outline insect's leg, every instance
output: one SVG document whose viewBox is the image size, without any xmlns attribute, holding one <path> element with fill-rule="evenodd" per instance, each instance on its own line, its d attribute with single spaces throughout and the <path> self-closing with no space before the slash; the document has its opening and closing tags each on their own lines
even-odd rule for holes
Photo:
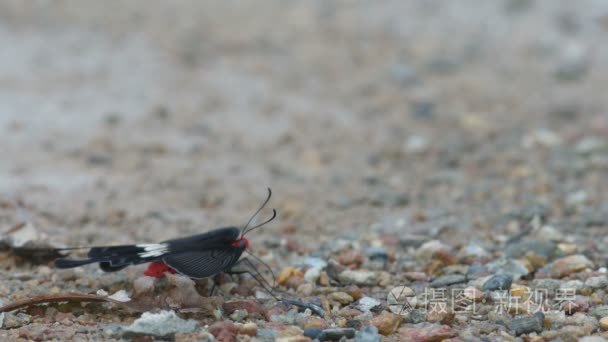
<svg viewBox="0 0 608 342">
<path fill-rule="evenodd" d="M 213 296 L 215 291 L 218 287 L 217 284 L 220 280 L 220 275 L 218 274 L 214 276 L 212 280 L 212 287 L 209 293 L 209 296 Z"/>
<path fill-rule="evenodd" d="M 272 287 L 261 274 L 255 265 L 247 258 L 242 258 L 229 270 L 224 273 L 231 274 L 243 274 L 247 273 L 262 286 L 266 292 L 267 292 L 274 298 L 277 300 L 279 299 L 271 292 Z"/>
<path fill-rule="evenodd" d="M 237 269 L 233 270 L 236 272 L 233 274 L 238 274 L 247 273 L 251 275 L 256 281 L 260 282 L 260 278 L 263 284 L 260 284 L 267 287 L 271 289 L 274 288 L 267 281 L 259 271 L 257 267 L 253 263 L 250 259 L 245 257 L 238 261 L 236 265 L 232 267 L 230 271 L 231 273 L 235 266 L 247 266 L 250 268 Z M 254 274 L 251 273 L 256 273 Z"/>
</svg>

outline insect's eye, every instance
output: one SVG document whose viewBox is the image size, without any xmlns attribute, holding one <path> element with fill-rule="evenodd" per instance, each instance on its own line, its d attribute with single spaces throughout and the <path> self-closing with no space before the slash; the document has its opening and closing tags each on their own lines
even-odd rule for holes
<svg viewBox="0 0 608 342">
<path fill-rule="evenodd" d="M 246 238 L 242 238 L 235 241 L 231 244 L 233 247 L 242 249 L 246 249 L 249 247 L 249 243 L 247 239 Z"/>
</svg>

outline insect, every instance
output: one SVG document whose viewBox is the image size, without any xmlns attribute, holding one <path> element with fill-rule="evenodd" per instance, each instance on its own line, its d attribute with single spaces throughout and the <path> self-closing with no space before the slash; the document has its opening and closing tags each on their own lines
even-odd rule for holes
<svg viewBox="0 0 608 342">
<path fill-rule="evenodd" d="M 272 221 L 277 215 L 276 210 L 272 208 L 273 216 L 261 224 L 249 227 L 252 221 L 268 203 L 273 192 L 268 187 L 268 196 L 262 204 L 241 229 L 234 226 L 215 229 L 204 233 L 182 238 L 173 239 L 157 243 L 152 243 L 129 245 L 90 247 L 64 248 L 64 251 L 77 249 L 90 248 L 86 259 L 75 260 L 66 258 L 56 259 L 54 264 L 58 268 L 70 268 L 95 263 L 99 263 L 100 268 L 106 272 L 118 271 L 128 266 L 146 263 L 151 263 L 144 274 L 155 277 L 162 277 L 165 272 L 178 273 L 193 279 L 200 279 L 210 277 L 222 272 L 233 274 L 248 273 L 265 288 L 264 284 L 270 287 L 253 264 L 248 258 L 241 258 L 243 252 L 248 250 L 250 243 L 246 236 L 250 232 Z"/>
</svg>

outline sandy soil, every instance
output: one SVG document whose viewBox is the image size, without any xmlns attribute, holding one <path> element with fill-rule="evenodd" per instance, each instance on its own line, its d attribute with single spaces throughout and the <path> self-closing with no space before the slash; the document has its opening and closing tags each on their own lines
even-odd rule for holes
<svg viewBox="0 0 608 342">
<path fill-rule="evenodd" d="M 273 188 L 272 206 L 277 208 L 279 219 L 251 236 L 255 250 L 280 249 L 287 242 L 299 244 L 304 256 L 339 237 L 364 237 L 368 234 L 392 234 L 397 238 L 423 234 L 458 247 L 474 239 L 489 245 L 519 232 L 507 223 L 509 215 L 540 207 L 546 220 L 566 234 L 578 234 L 576 240 L 605 245 L 608 205 L 608 116 L 606 99 L 608 4 L 597 1 L 270 1 L 243 4 L 235 1 L 144 1 L 112 2 L 84 1 L 30 2 L 0 1 L 0 201 L 3 205 L 0 227 L 7 229 L 24 215 L 56 245 L 115 244 L 158 241 L 222 226 L 243 224 L 263 199 L 267 187 Z M 597 249 L 596 266 L 605 266 L 605 252 Z M 35 272 L 39 266 L 24 264 L 18 272 Z M 11 204 L 21 200 L 26 208 L 16 214 Z"/>
</svg>

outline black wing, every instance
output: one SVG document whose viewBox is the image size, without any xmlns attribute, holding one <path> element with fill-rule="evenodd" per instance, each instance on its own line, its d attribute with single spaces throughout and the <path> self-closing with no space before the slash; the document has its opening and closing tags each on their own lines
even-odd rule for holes
<svg viewBox="0 0 608 342">
<path fill-rule="evenodd" d="M 240 232 L 239 228 L 234 227 L 225 227 L 216 229 L 203 233 L 187 237 L 167 240 L 161 243 L 169 245 L 171 252 L 178 252 L 195 249 L 197 250 L 204 249 L 210 249 L 219 248 L 227 245 L 239 238 Z"/>
<path fill-rule="evenodd" d="M 183 252 L 201 250 L 201 249 L 218 251 L 227 248 L 231 250 L 230 244 L 237 239 L 240 233 L 239 229 L 235 227 L 226 227 L 212 230 L 208 232 L 187 237 L 168 240 L 158 244 L 145 244 L 92 247 L 88 253 L 88 258 L 77 260 L 62 258 L 55 261 L 56 268 L 70 268 L 99 262 L 101 269 L 107 272 L 117 271 L 129 265 L 134 265 L 154 261 L 168 254 L 179 254 Z"/>
<path fill-rule="evenodd" d="M 200 279 L 209 277 L 228 270 L 237 262 L 243 251 L 233 248 L 225 248 L 223 249 L 216 249 L 197 251 L 189 251 L 167 255 L 162 258 L 165 263 L 179 273 L 194 279 Z"/>
</svg>

